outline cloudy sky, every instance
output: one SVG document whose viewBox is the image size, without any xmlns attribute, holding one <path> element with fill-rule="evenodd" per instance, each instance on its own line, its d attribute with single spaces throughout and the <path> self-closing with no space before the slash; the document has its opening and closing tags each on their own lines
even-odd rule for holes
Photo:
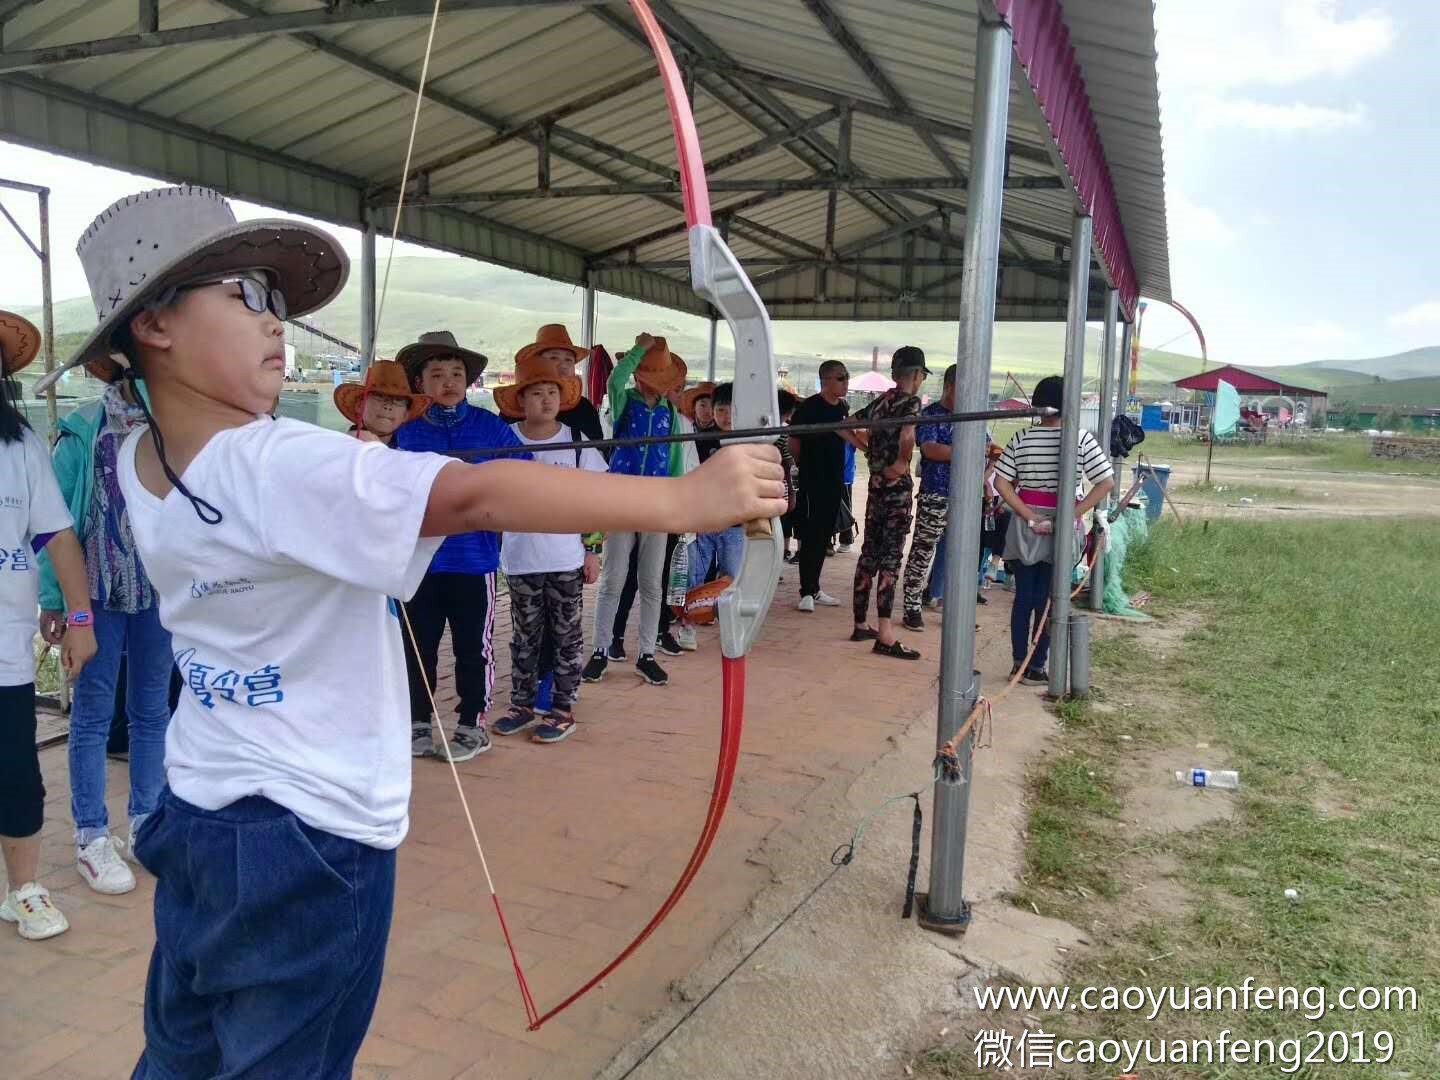
<svg viewBox="0 0 1440 1080">
<path fill-rule="evenodd" d="M 1424 268 L 1440 242 L 1440 138 L 1432 104 L 1440 88 L 1440 69 L 1425 42 L 1440 40 L 1440 3 L 1435 0 L 1159 0 L 1156 11 L 1166 159 L 1172 281 L 1175 297 L 1194 311 L 1205 328 L 1213 358 L 1255 364 L 1373 356 L 1440 342 L 1440 279 Z M 131 176 L 0 143 L 0 174 L 54 188 L 52 232 L 56 248 L 56 297 L 65 298 L 87 292 L 72 243 L 99 208 L 143 185 Z M 0 275 L 7 304 L 39 303 L 39 282 L 33 258 L 12 231 L 0 223 Z M 1147 311 L 1144 344 L 1198 354 L 1198 344 L 1182 319 L 1157 305 Z M 5 206 L 33 226 L 33 201 L 6 192 Z M 358 251 L 356 234 L 343 229 L 346 245 Z M 261 208 L 239 204 L 241 216 L 259 214 Z"/>
</svg>

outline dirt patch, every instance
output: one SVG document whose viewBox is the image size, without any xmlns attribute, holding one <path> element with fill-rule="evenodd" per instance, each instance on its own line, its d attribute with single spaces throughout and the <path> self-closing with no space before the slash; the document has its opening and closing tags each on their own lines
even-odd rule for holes
<svg viewBox="0 0 1440 1080">
<path fill-rule="evenodd" d="M 1212 745 L 1202 749 L 1181 747 L 1137 753 L 1132 760 L 1132 786 L 1127 794 L 1124 815 L 1142 830 L 1154 833 L 1184 832 L 1231 819 L 1235 813 L 1234 798 L 1230 792 L 1195 788 L 1177 781 L 1174 772 L 1195 767 L 1222 767 L 1229 755 Z"/>
</svg>

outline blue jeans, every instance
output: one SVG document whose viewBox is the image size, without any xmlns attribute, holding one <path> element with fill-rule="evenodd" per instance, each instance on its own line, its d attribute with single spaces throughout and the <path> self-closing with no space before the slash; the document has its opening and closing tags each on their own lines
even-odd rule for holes
<svg viewBox="0 0 1440 1080">
<path fill-rule="evenodd" d="M 932 599 L 943 600 L 944 594 L 946 551 L 946 534 L 942 534 L 937 546 L 927 587 L 927 591 Z"/>
<path fill-rule="evenodd" d="M 1050 594 L 1053 566 L 1048 562 L 1027 565 L 1016 561 L 1014 574 L 1015 590 L 1011 618 L 1012 656 L 1015 663 L 1020 663 L 1028 652 L 1033 631 L 1033 623 L 1039 620 Z M 1048 657 L 1049 639 L 1048 619 L 1045 631 L 1041 635 L 1028 667 L 1033 670 L 1043 671 Z"/>
<path fill-rule="evenodd" d="M 161 624 L 156 604 L 133 615 L 105 610 L 97 601 L 93 610 L 97 652 L 74 684 L 68 745 L 72 811 L 77 845 L 84 846 L 108 832 L 106 800 L 106 747 L 115 710 L 116 687 L 122 654 L 127 666 L 126 710 L 128 715 L 130 790 L 127 814 L 135 827 L 156 807 L 165 784 L 164 765 L 165 735 L 170 716 L 169 695 L 173 657 L 170 634 Z"/>
<path fill-rule="evenodd" d="M 693 589 L 704 582 L 706 573 L 714 559 L 718 564 L 720 575 L 735 579 L 739 574 L 743 560 L 745 539 L 743 526 L 734 526 L 719 532 L 699 534 L 689 553 L 689 587 Z"/>
<path fill-rule="evenodd" d="M 147 980 L 144 1010 L 146 1045 L 131 1080 L 302 1078 L 317 1080 L 349 1078 L 378 997 L 394 899 L 396 855 L 307 826 L 283 806 L 254 795 L 216 811 L 201 810 L 167 791 L 137 837 L 136 856 L 157 878 L 154 909 L 156 939 Z"/>
</svg>

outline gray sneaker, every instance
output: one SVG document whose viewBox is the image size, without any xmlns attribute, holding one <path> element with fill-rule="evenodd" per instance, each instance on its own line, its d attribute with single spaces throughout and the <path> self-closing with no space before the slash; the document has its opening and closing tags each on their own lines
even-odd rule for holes
<svg viewBox="0 0 1440 1080">
<path fill-rule="evenodd" d="M 435 756 L 435 749 L 431 726 L 413 725 L 412 730 L 412 757 L 428 757 Z"/>
<path fill-rule="evenodd" d="M 469 760 L 491 748 L 491 742 L 487 731 L 484 726 L 457 725 L 451 734 L 446 753 L 437 752 L 435 756 L 446 757 L 455 763 L 461 763 Z"/>
</svg>

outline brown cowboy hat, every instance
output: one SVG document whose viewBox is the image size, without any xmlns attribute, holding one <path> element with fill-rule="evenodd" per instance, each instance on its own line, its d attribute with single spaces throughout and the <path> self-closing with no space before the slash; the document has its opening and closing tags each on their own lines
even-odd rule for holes
<svg viewBox="0 0 1440 1080">
<path fill-rule="evenodd" d="M 1004 447 L 997 443 L 991 442 L 987 444 L 986 452 L 988 458 L 998 458 L 1004 454 Z"/>
<path fill-rule="evenodd" d="M 407 423 L 423 414 L 433 401 L 429 397 L 412 391 L 409 379 L 402 365 L 394 361 L 376 361 L 368 367 L 363 383 L 345 383 L 335 388 L 333 396 L 337 410 L 348 420 L 357 426 L 363 423 L 364 398 L 371 394 L 408 399 L 410 405 L 402 423 Z"/>
<path fill-rule="evenodd" d="M 712 397 L 716 388 L 716 383 L 709 381 L 704 381 L 684 392 L 679 405 L 679 411 L 688 419 L 695 420 L 695 405 L 700 398 Z"/>
<path fill-rule="evenodd" d="M 633 376 L 637 384 L 642 383 L 651 391 L 662 395 L 683 387 L 686 379 L 687 369 L 682 359 L 670 351 L 665 338 L 656 336 L 646 351 Z"/>
<path fill-rule="evenodd" d="M 546 324 L 537 331 L 536 340 L 520 349 L 516 355 L 517 368 L 527 359 L 552 349 L 570 352 L 577 363 L 587 358 L 591 350 L 573 343 L 566 327 L 562 324 Z"/>
<path fill-rule="evenodd" d="M 41 342 L 40 332 L 29 320 L 8 311 L 0 311 L 0 376 L 7 377 L 16 373 L 30 364 L 39 353 Z"/>
<path fill-rule="evenodd" d="M 581 398 L 582 386 L 578 376 L 559 376 L 554 362 L 542 359 L 538 351 L 525 356 L 523 351 L 517 358 L 515 382 L 509 385 L 497 386 L 492 393 L 498 411 L 507 418 L 522 418 L 525 412 L 519 397 L 527 386 L 545 383 L 555 383 L 560 389 L 559 412 L 564 412 L 575 407 Z"/>
<path fill-rule="evenodd" d="M 396 361 L 402 365 L 410 378 L 415 379 L 429 360 L 440 358 L 454 358 L 463 361 L 466 370 L 468 383 L 474 383 L 488 364 L 488 356 L 461 347 L 449 330 L 422 333 L 418 340 L 401 348 L 396 356 Z"/>
<path fill-rule="evenodd" d="M 97 357 L 85 363 L 84 367 L 87 373 L 96 379 L 108 383 L 113 383 L 122 377 L 124 369 L 113 357 L 107 356 Z"/>
</svg>

